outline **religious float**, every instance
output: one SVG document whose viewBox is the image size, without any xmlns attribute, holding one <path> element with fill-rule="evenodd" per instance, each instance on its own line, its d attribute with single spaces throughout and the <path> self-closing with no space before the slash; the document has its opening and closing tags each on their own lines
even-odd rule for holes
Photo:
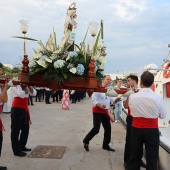
<svg viewBox="0 0 170 170">
<path fill-rule="evenodd" d="M 56 39 L 56 34 L 54 30 L 50 35 L 48 41 L 44 44 L 40 41 L 38 41 L 39 46 L 38 46 L 37 50 L 34 50 L 34 54 L 28 59 L 28 55 L 26 53 L 26 40 L 30 40 L 37 41 L 37 40 L 31 38 L 25 37 L 28 30 L 28 22 L 24 20 L 20 20 L 21 26 L 21 30 L 24 36 L 22 37 L 14 37 L 24 39 L 24 58 L 22 62 L 23 66 L 18 80 L 14 79 L 10 80 L 10 84 L 16 85 L 21 83 L 33 86 L 42 87 L 48 87 L 54 90 L 60 89 L 79 90 L 85 90 L 90 95 L 96 91 L 100 92 L 104 92 L 108 91 L 108 95 L 112 96 L 116 96 L 119 94 L 123 94 L 127 92 L 127 89 L 114 89 L 112 86 L 108 89 L 103 88 L 101 82 L 103 77 L 104 67 L 106 52 L 105 53 L 106 48 L 103 42 L 103 21 L 101 21 L 100 28 L 97 32 L 97 22 L 90 22 L 90 23 L 82 43 L 78 46 L 75 42 L 75 31 L 77 27 L 76 16 L 77 18 L 76 9 L 76 4 L 72 3 L 69 7 L 67 11 L 66 16 L 64 27 L 64 36 L 58 45 Z M 88 32 L 90 32 L 93 40 L 92 48 L 90 50 L 90 45 L 85 43 L 85 40 Z M 7 80 L 1 78 L 0 83 L 3 83 Z"/>
</svg>

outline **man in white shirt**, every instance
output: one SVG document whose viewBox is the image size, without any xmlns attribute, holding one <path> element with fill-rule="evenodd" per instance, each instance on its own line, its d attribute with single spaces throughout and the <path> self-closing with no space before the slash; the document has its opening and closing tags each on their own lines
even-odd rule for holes
<svg viewBox="0 0 170 170">
<path fill-rule="evenodd" d="M 131 133 L 131 152 L 130 161 L 128 166 L 128 170 L 140 170 L 140 163 L 143 152 L 143 144 L 145 144 L 146 156 L 146 160 L 147 164 L 146 169 L 149 170 L 157 170 L 157 164 L 159 148 L 159 139 L 158 118 L 164 119 L 166 115 L 167 114 L 165 108 L 162 97 L 152 91 L 151 87 L 154 81 L 154 77 L 152 73 L 146 71 L 141 75 L 140 86 L 141 88 L 138 93 L 137 93 L 130 95 L 128 103 L 131 113 L 133 117 Z"/>
<path fill-rule="evenodd" d="M 104 136 L 102 148 L 105 150 L 112 151 L 114 152 L 115 150 L 109 146 L 109 145 L 111 138 L 111 127 L 110 120 L 113 121 L 110 117 L 108 111 L 111 102 L 116 102 L 120 101 L 120 98 L 116 98 L 115 101 L 113 97 L 107 97 L 105 93 L 95 92 L 92 95 L 92 99 L 93 109 L 92 107 L 93 113 L 93 127 L 89 133 L 86 136 L 83 141 L 85 150 L 88 151 L 89 151 L 89 143 L 95 135 L 99 133 L 101 123 L 102 123 L 104 130 Z M 105 87 L 109 86 L 111 83 L 111 77 L 108 75 L 107 75 L 103 78 L 102 85 Z"/>
<path fill-rule="evenodd" d="M 126 120 L 126 138 L 125 142 L 124 157 L 124 166 L 126 170 L 128 168 L 128 164 L 130 159 L 131 148 L 130 147 L 131 133 L 132 121 L 132 117 L 130 113 L 130 110 L 128 104 L 128 97 L 124 97 L 123 99 L 124 99 L 123 105 L 125 109 L 128 109 L 128 112 Z M 138 76 L 134 75 L 133 76 L 132 74 L 127 77 L 127 86 L 133 88 L 131 89 L 137 90 L 138 88 Z M 142 159 L 141 160 L 141 166 L 145 168 L 146 168 L 146 164 L 144 163 Z"/>
<path fill-rule="evenodd" d="M 27 142 L 29 133 L 29 126 L 31 122 L 30 117 L 28 106 L 28 101 L 29 95 L 35 96 L 37 92 L 36 91 L 33 87 L 22 84 L 23 85 L 17 85 L 16 87 L 12 87 L 12 90 L 14 98 L 12 105 L 11 112 L 11 135 L 12 149 L 15 156 L 21 156 L 19 157 L 25 156 L 27 151 L 31 151 L 31 149 L 27 148 L 26 147 Z"/>
</svg>

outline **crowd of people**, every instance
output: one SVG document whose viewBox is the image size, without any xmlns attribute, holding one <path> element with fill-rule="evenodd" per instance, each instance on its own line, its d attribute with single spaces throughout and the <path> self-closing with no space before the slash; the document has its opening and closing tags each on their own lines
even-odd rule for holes
<svg viewBox="0 0 170 170">
<path fill-rule="evenodd" d="M 46 104 L 51 104 L 53 102 L 57 102 L 62 101 L 62 100 L 65 95 L 63 95 L 64 90 L 67 90 L 67 89 L 53 90 L 48 88 L 38 87 L 34 87 L 37 92 L 37 95 L 35 97 L 35 102 L 41 102 L 45 101 Z M 69 99 L 71 102 L 72 103 L 76 104 L 76 103 L 81 101 L 82 100 L 86 97 L 86 93 L 85 91 L 75 90 L 68 90 L 68 91 Z M 34 105 L 32 101 L 32 99 L 30 99 L 31 106 L 32 105 Z"/>
<path fill-rule="evenodd" d="M 122 108 L 117 109 L 116 107 L 120 107 L 119 104 L 128 110 L 127 123 L 126 139 L 124 153 L 124 166 L 126 170 L 140 170 L 140 166 L 144 167 L 148 170 L 157 170 L 157 165 L 159 149 L 159 139 L 158 118 L 164 119 L 167 114 L 165 108 L 162 97 L 159 95 L 153 92 L 151 88 L 154 81 L 154 75 L 146 70 L 140 77 L 140 89 L 138 89 L 138 76 L 132 75 L 128 76 L 126 85 L 138 91 L 137 93 L 132 94 L 128 97 L 124 98 L 119 97 L 115 98 L 106 96 L 106 93 L 96 92 L 93 93 L 91 98 L 93 106 L 92 108 L 93 118 L 93 126 L 89 133 L 84 137 L 83 142 L 84 149 L 89 152 L 89 145 L 94 136 L 98 134 L 100 129 L 101 123 L 104 129 L 104 137 L 102 145 L 102 149 L 114 152 L 116 150 L 110 147 L 111 135 L 111 122 L 119 122 L 120 112 Z M 11 109 L 11 144 L 14 155 L 21 157 L 26 156 L 27 152 L 32 150 L 26 147 L 28 138 L 31 121 L 28 105 L 34 105 L 33 100 L 36 102 L 44 102 L 47 104 L 51 104 L 51 102 L 57 102 L 61 101 L 61 108 L 65 110 L 69 109 L 71 103 L 75 104 L 86 97 L 86 92 L 82 91 L 63 89 L 56 91 L 47 88 L 27 86 L 26 84 L 22 84 L 12 87 L 11 88 L 8 83 L 0 88 L 0 113 L 2 113 L 2 106 L 3 102 L 7 102 L 8 98 L 7 92 L 10 87 L 13 95 L 13 99 Z M 112 81 L 110 75 L 105 75 L 101 84 L 105 87 L 110 86 Z M 3 133 L 4 127 L 0 118 L 0 155 L 2 150 Z M 109 114 L 109 108 L 111 104 L 115 104 L 115 120 L 112 119 Z M 146 164 L 142 161 L 144 145 L 146 152 Z M 118 80 L 117 84 L 117 88 L 121 88 L 122 84 L 122 80 Z M 0 170 L 7 170 L 6 166 L 0 166 Z M 2 65 L 0 62 L 0 75 L 2 72 Z"/>
</svg>

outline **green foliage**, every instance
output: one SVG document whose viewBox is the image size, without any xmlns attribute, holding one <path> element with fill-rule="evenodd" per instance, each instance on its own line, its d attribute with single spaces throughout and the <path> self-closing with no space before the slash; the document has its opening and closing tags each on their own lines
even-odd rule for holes
<svg viewBox="0 0 170 170">
<path fill-rule="evenodd" d="M 101 32 L 101 29 L 100 29 L 95 42 L 93 49 L 93 56 L 95 56 L 97 51 L 98 44 Z"/>
<path fill-rule="evenodd" d="M 3 66 L 3 75 L 0 77 L 18 77 L 20 73 L 20 68 L 15 67 L 12 69 L 6 66 Z"/>
<path fill-rule="evenodd" d="M 39 41 L 37 40 L 32 38 L 26 37 L 16 36 L 12 36 L 13 38 L 17 38 L 22 39 L 34 41 Z"/>
</svg>

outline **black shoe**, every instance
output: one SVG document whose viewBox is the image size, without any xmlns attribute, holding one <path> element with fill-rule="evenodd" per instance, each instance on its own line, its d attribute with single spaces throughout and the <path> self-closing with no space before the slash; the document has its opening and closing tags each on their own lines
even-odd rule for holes
<svg viewBox="0 0 170 170">
<path fill-rule="evenodd" d="M 34 104 L 30 104 L 33 106 L 34 106 Z"/>
<path fill-rule="evenodd" d="M 7 170 L 7 167 L 3 166 L 0 166 L 0 170 Z"/>
<path fill-rule="evenodd" d="M 102 148 L 105 150 L 111 151 L 115 152 L 115 150 L 109 146 L 105 147 Z"/>
<path fill-rule="evenodd" d="M 27 155 L 27 153 L 21 151 L 21 152 L 17 154 L 13 154 L 16 156 L 23 157 Z"/>
<path fill-rule="evenodd" d="M 84 143 L 84 147 L 86 151 L 89 151 L 89 144 Z"/>
<path fill-rule="evenodd" d="M 128 170 L 128 163 L 124 163 L 124 166 L 125 170 Z"/>
<path fill-rule="evenodd" d="M 31 149 L 30 148 L 22 147 L 21 150 L 27 152 L 27 151 L 31 151 Z"/>
<path fill-rule="evenodd" d="M 146 164 L 142 161 L 144 160 L 141 160 L 140 166 L 144 168 L 146 168 Z"/>
</svg>

